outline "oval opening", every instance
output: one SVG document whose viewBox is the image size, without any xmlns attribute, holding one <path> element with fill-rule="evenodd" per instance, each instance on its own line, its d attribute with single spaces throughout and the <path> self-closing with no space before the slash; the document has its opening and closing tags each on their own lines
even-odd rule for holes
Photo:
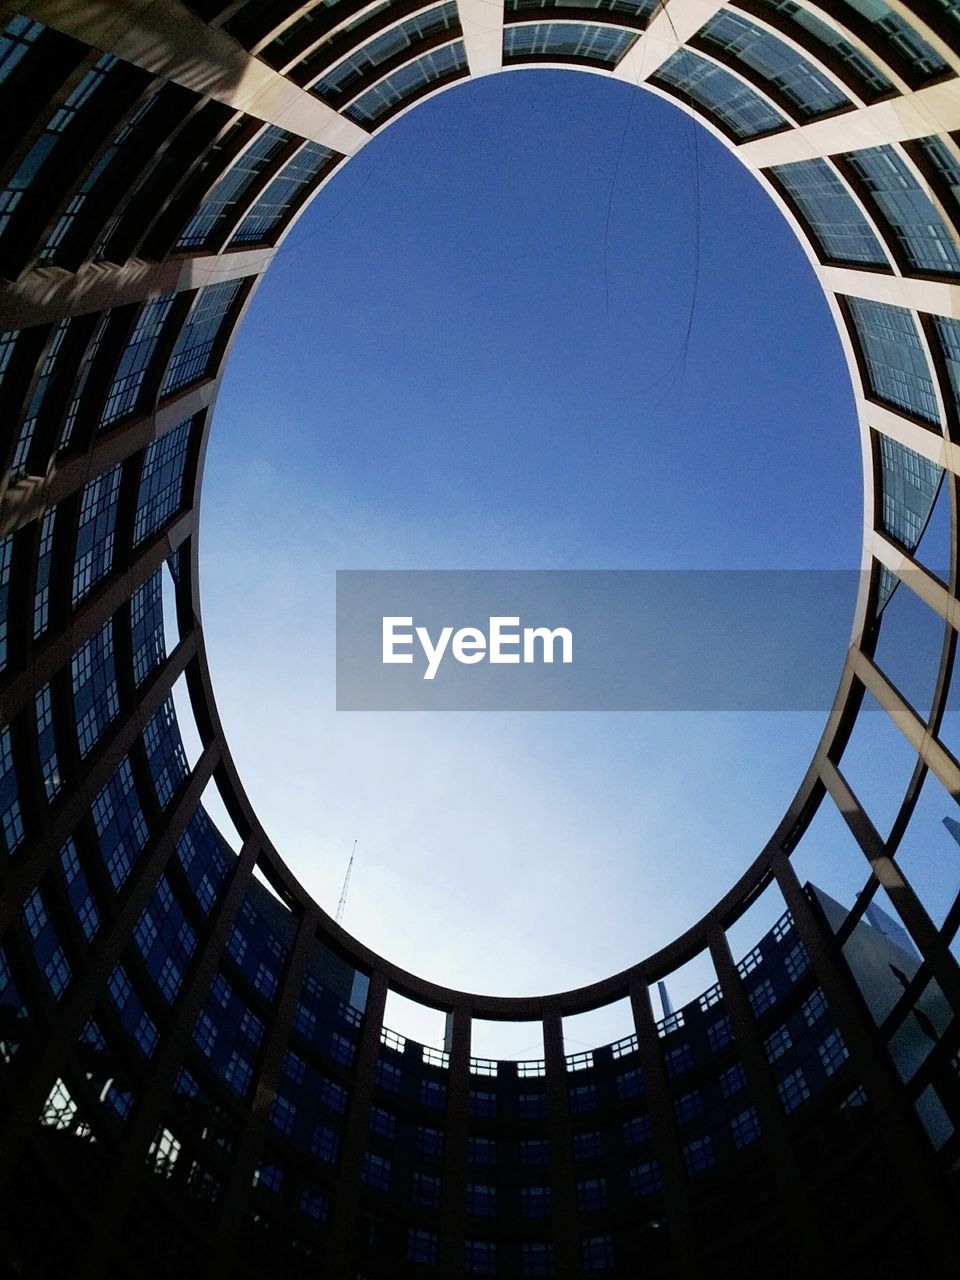
<svg viewBox="0 0 960 1280">
<path fill-rule="evenodd" d="M 576 986 L 622 968 L 681 933 L 735 881 L 765 842 L 793 796 L 822 730 L 824 713 L 337 713 L 334 709 L 334 570 L 350 568 L 856 568 L 862 528 L 858 434 L 849 380 L 828 308 L 804 253 L 771 200 L 721 144 L 669 103 L 620 83 L 556 70 L 526 71 L 459 85 L 407 113 L 342 168 L 295 228 L 254 301 L 229 360 L 207 458 L 202 514 L 201 573 L 205 635 L 224 729 L 253 803 L 282 856 L 326 910 L 335 912 L 354 839 L 359 842 L 343 924 L 364 942 L 410 970 L 452 986 L 514 994 Z M 837 628 L 837 671 L 848 633 Z"/>
</svg>

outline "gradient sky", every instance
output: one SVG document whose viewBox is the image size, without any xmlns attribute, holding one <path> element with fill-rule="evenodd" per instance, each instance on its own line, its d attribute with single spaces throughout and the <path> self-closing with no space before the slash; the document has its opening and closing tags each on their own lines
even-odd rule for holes
<svg viewBox="0 0 960 1280">
<path fill-rule="evenodd" d="M 406 968 L 451 985 L 515 995 L 579 985 L 625 966 L 674 936 L 712 905 L 763 845 L 802 778 L 824 718 L 800 714 L 338 714 L 334 709 L 334 570 L 348 568 L 856 568 L 860 561 L 860 461 L 852 394 L 832 320 L 802 249 L 759 185 L 706 131 L 654 96 L 593 75 L 527 69 L 456 87 L 410 112 L 349 162 L 303 217 L 260 289 L 229 360 L 208 454 L 201 526 L 203 612 L 212 672 L 228 740 L 264 825 L 305 886 L 333 913 L 354 838 L 359 844 L 344 925 Z M 625 1033 L 613 1017 L 582 1032 L 586 1044 Z M 711 982 L 700 968 L 674 991 L 678 1003 Z M 744 940 L 743 952 L 781 909 L 775 903 Z"/>
</svg>

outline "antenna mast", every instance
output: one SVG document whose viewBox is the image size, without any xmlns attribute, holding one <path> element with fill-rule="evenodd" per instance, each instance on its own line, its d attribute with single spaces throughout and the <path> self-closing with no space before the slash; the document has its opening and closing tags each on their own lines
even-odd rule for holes
<svg viewBox="0 0 960 1280">
<path fill-rule="evenodd" d="M 351 875 L 357 844 L 357 840 L 355 840 L 353 845 L 340 896 L 335 916 L 336 923 L 341 923 L 344 914 Z"/>
</svg>

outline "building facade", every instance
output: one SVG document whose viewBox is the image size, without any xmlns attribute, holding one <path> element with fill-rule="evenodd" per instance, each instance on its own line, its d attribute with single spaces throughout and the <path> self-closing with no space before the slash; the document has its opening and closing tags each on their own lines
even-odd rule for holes
<svg viewBox="0 0 960 1280">
<path fill-rule="evenodd" d="M 930 1276 L 955 1274 L 960 1110 L 960 899 L 948 857 L 933 882 L 912 860 L 960 796 L 960 748 L 949 740 L 957 600 L 957 476 L 960 471 L 960 14 L 954 0 L 603 0 L 578 6 L 535 0 L 332 0 L 26 1 L 0 5 L 0 448 L 0 1258 L 9 1276 L 148 1277 L 555 1277 Z M 219 723 L 200 626 L 195 528 L 204 452 L 224 356 L 258 281 L 301 212 L 337 167 L 400 114 L 462 79 L 527 64 L 582 68 L 666 97 L 712 132 L 755 174 L 802 241 L 833 313 L 853 380 L 863 449 L 864 576 L 840 685 L 812 763 L 780 825 L 721 902 L 672 945 L 587 988 L 519 1000 L 455 991 L 402 971 L 342 930 L 293 879 L 250 806 Z M 841 822 L 860 891 L 844 908 L 803 881 L 804 840 L 824 812 Z M 880 813 L 853 782 L 862 709 L 875 705 L 907 766 L 887 779 Z M 472 1020 L 536 1021 L 543 1027 L 543 1059 L 495 1063 L 471 1055 Z M 908 604 L 933 625 L 923 689 L 901 688 L 887 621 Z M 618 1043 L 567 1055 L 563 1018 L 628 999 L 635 1029 Z M 382 1024 L 390 989 L 446 1014 L 444 1051 L 406 1041 Z M 717 982 L 695 1000 L 657 1020 L 650 991 L 699 954 L 710 956 Z M 768 893 L 783 900 L 778 924 L 738 958 L 727 932 Z M 204 750 L 189 767 L 171 698 L 184 678 Z M 242 841 L 235 853 L 205 814 L 206 789 L 217 787 Z M 163 616 L 165 582 L 176 599 L 176 622 Z"/>
</svg>

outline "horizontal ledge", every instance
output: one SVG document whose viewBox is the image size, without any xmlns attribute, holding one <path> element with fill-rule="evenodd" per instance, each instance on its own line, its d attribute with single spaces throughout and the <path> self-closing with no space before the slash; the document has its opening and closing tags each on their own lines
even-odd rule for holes
<svg viewBox="0 0 960 1280">
<path fill-rule="evenodd" d="M 3 12 L 8 15 L 17 12 L 200 95 L 346 155 L 354 154 L 369 139 L 367 132 L 252 55 L 225 31 L 212 27 L 180 0 L 116 0 L 110 5 L 77 4 L 69 0 L 22 0 L 14 7 L 4 3 Z"/>
<path fill-rule="evenodd" d="M 919 138 L 960 128 L 960 97 L 956 78 L 945 82 L 776 134 L 744 143 L 736 148 L 736 154 L 751 170 Z"/>
<path fill-rule="evenodd" d="M 904 277 L 846 267 L 822 266 L 817 272 L 825 289 L 835 293 L 937 315 L 960 318 L 960 284 L 912 277 Z"/>
<path fill-rule="evenodd" d="M 0 329 L 21 329 L 36 325 L 55 322 L 67 317 L 88 314 L 166 294 L 198 289 L 211 284 L 236 280 L 263 273 L 277 251 L 273 248 L 254 248 L 235 252 L 171 258 L 159 263 L 136 259 L 121 265 L 103 262 L 89 262 L 74 273 L 57 267 L 39 268 L 26 274 L 16 282 L 0 282 Z"/>
</svg>

